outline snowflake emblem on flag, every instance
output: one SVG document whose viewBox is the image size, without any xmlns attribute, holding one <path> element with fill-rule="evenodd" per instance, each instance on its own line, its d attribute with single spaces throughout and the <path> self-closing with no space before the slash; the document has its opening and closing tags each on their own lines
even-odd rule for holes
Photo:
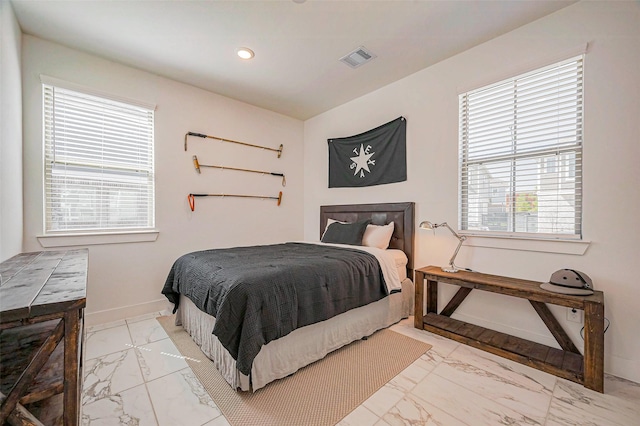
<svg viewBox="0 0 640 426">
<path fill-rule="evenodd" d="M 374 166 L 376 161 L 370 158 L 376 153 L 371 151 L 372 147 L 368 144 L 365 150 L 363 144 L 361 144 L 360 148 L 354 148 L 353 151 L 356 156 L 354 157 L 350 157 L 351 163 L 350 167 L 354 172 L 354 176 L 359 175 L 360 179 L 365 177 L 365 171 L 371 173 L 369 166 Z"/>
</svg>

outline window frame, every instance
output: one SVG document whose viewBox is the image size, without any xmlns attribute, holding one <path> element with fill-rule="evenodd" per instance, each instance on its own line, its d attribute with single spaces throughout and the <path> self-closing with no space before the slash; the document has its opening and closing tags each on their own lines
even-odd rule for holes
<svg viewBox="0 0 640 426">
<path fill-rule="evenodd" d="M 156 105 L 115 95 L 47 76 L 41 74 L 42 106 L 43 189 L 42 224 L 43 234 L 36 236 L 43 247 L 120 243 L 132 242 L 155 241 L 159 233 L 156 227 L 155 152 L 155 113 Z M 46 150 L 50 148 L 46 130 L 47 110 L 45 87 L 50 86 L 52 90 L 64 90 L 101 99 L 106 103 L 113 102 L 124 104 L 130 107 L 147 110 L 150 116 L 150 130 L 146 133 L 150 140 L 148 145 L 150 164 L 149 169 L 144 172 L 148 178 L 149 196 L 147 204 L 148 213 L 146 226 L 115 227 L 114 226 L 82 228 L 48 229 L 49 217 L 48 204 L 51 194 L 47 187 L 49 176 L 48 167 L 49 157 Z M 100 166 L 105 167 L 103 162 Z"/>
<path fill-rule="evenodd" d="M 571 57 L 519 73 L 514 76 L 459 93 L 459 109 L 458 188 L 458 228 L 461 234 L 473 237 L 480 237 L 487 241 L 502 238 L 524 241 L 553 241 L 583 242 L 583 181 L 582 177 L 583 167 L 584 133 L 584 67 L 586 48 L 578 54 L 574 53 Z M 523 155 L 515 147 L 512 155 L 502 155 L 503 161 L 512 161 L 512 169 L 508 172 L 511 181 L 509 194 L 517 196 L 515 162 L 521 158 L 528 158 L 540 161 L 537 176 L 543 176 L 542 167 L 550 167 L 551 163 L 545 155 L 554 154 L 553 161 L 559 179 L 565 181 L 573 176 L 575 183 L 572 194 L 575 198 L 575 218 L 571 225 L 575 228 L 574 233 L 548 232 L 524 232 L 515 230 L 516 217 L 514 206 L 508 213 L 508 220 L 512 222 L 513 230 L 504 231 L 496 230 L 468 229 L 470 211 L 469 204 L 469 165 L 474 164 L 497 162 L 497 158 L 479 157 L 472 161 L 468 159 L 469 149 L 469 141 L 465 136 L 468 129 L 463 104 L 466 105 L 469 94 L 474 94 L 510 83 L 514 84 L 519 81 L 555 68 L 572 63 L 577 63 L 576 75 L 578 79 L 579 95 L 576 110 L 578 124 L 576 132 L 579 136 L 575 144 L 566 146 L 558 142 L 550 148 L 535 150 Z M 570 166 L 557 161 L 568 153 L 575 153 L 575 158 Z M 514 117 L 518 114 L 514 106 Z M 514 90 L 514 103 L 516 100 L 516 95 Z M 516 138 L 513 146 L 517 146 Z"/>
</svg>

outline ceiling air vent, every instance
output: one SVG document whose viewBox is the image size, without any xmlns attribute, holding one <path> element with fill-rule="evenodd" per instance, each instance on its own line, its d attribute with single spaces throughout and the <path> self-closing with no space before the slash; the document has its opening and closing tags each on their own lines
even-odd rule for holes
<svg viewBox="0 0 640 426">
<path fill-rule="evenodd" d="M 344 56 L 339 60 L 342 62 L 353 68 L 356 68 L 368 62 L 376 57 L 376 55 L 361 46 L 355 50 Z"/>
</svg>

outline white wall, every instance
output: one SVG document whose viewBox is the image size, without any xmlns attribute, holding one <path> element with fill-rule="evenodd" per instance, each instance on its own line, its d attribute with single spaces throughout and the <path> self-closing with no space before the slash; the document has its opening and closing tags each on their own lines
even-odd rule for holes
<svg viewBox="0 0 640 426">
<path fill-rule="evenodd" d="M 21 31 L 10 3 L 4 0 L 0 0 L 0 262 L 22 251 L 23 204 L 22 187 L 22 105 L 21 82 Z"/>
<path fill-rule="evenodd" d="M 454 57 L 305 122 L 305 238 L 318 238 L 319 205 L 371 202 L 416 201 L 418 223 L 422 220 L 457 222 L 458 93 L 504 78 L 572 50 L 577 46 L 588 42 L 590 47 L 585 62 L 584 189 L 584 238 L 593 242 L 583 256 L 475 247 L 463 247 L 457 263 L 483 272 L 543 281 L 555 270 L 568 266 L 587 272 L 594 281 L 596 288 L 604 291 L 607 317 L 612 323 L 605 336 L 605 371 L 640 382 L 640 321 L 638 272 L 640 229 L 636 223 L 640 215 L 640 193 L 637 188 L 640 177 L 640 82 L 640 4 L 636 2 L 581 2 Z M 358 189 L 327 189 L 327 139 L 360 133 L 400 116 L 407 117 L 408 182 Z M 553 339 L 527 301 L 480 292 L 470 296 L 461 306 L 457 317 L 548 344 L 554 344 Z M 448 232 L 432 233 L 417 231 L 417 267 L 446 264 L 457 242 Z M 565 308 L 551 307 L 577 344 L 580 340 L 580 325 L 566 322 Z M 444 298 L 453 294 L 449 286 L 442 291 Z"/>
<path fill-rule="evenodd" d="M 23 39 L 24 151 L 25 251 L 43 250 L 36 237 L 43 233 L 42 184 L 42 108 L 40 74 L 46 75 L 115 95 L 156 104 L 155 126 L 156 204 L 156 226 L 161 233 L 155 242 L 89 246 L 89 279 L 87 299 L 88 323 L 105 322 L 162 308 L 167 304 L 160 291 L 174 259 L 187 252 L 210 248 L 300 240 L 303 234 L 303 211 L 302 198 L 303 122 L 77 51 L 26 34 Z M 274 152 L 190 137 L 188 152 L 183 150 L 184 136 L 187 130 L 277 148 L 281 143 L 285 146 L 281 159 Z M 189 211 L 187 193 L 232 193 L 276 196 L 281 189 L 285 193 L 280 208 L 274 200 L 223 198 L 197 198 L 195 212 Z M 284 189 L 276 177 L 204 168 L 198 176 L 191 161 L 195 153 L 202 163 L 286 173 L 287 185 Z"/>
</svg>

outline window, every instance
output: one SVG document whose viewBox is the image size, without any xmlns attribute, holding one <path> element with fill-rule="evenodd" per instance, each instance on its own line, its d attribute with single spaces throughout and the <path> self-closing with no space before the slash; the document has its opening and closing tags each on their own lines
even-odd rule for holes
<svg viewBox="0 0 640 426">
<path fill-rule="evenodd" d="M 45 171 L 45 233 L 66 232 L 96 232 L 150 229 L 154 227 L 154 164 L 153 157 L 154 113 L 153 109 L 86 94 L 43 83 Z"/>
<path fill-rule="evenodd" d="M 582 190 L 583 55 L 575 58 L 489 86 L 461 94 L 459 98 L 460 124 L 460 201 L 460 230 L 481 235 L 514 235 L 544 238 L 581 238 Z"/>
</svg>

